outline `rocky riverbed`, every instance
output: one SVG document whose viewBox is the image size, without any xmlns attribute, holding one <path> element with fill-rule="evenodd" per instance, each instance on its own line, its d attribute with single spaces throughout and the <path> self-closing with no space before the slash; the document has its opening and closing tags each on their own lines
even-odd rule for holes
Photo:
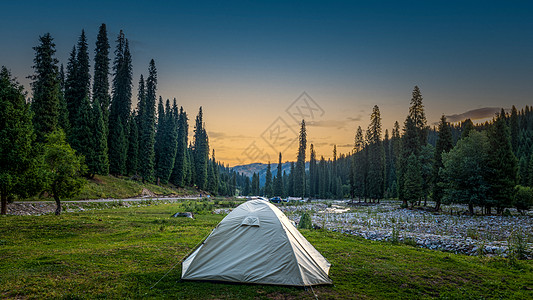
<svg viewBox="0 0 533 300">
<path fill-rule="evenodd" d="M 523 216 L 514 211 L 514 216 L 471 216 L 459 214 L 467 209 L 461 206 L 443 206 L 444 213 L 436 214 L 430 211 L 414 209 L 401 209 L 399 203 L 394 201 L 384 202 L 374 205 L 360 205 L 350 206 L 341 201 L 335 202 L 322 202 L 292 206 L 281 206 L 280 208 L 291 220 L 298 222 L 302 212 L 306 211 L 311 213 L 314 225 L 325 229 L 357 236 L 376 241 L 389 241 L 409 244 L 430 249 L 473 255 L 483 255 L 508 257 L 512 253 L 519 253 L 529 259 L 533 259 L 533 217 L 530 213 Z"/>
</svg>

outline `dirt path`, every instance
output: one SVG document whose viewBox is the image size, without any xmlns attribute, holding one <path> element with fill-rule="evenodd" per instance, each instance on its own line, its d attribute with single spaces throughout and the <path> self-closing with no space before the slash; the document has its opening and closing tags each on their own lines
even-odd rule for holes
<svg viewBox="0 0 533 300">
<path fill-rule="evenodd" d="M 201 199 L 200 195 L 188 195 L 190 196 L 170 197 L 148 197 L 150 196 L 121 199 L 100 199 L 74 200 L 62 201 L 62 206 L 67 212 L 70 210 L 83 210 L 85 205 L 92 203 L 107 203 L 120 202 L 125 203 L 125 206 L 129 206 L 133 203 L 150 200 L 155 201 L 168 201 L 191 200 Z M 51 201 L 18 201 L 8 204 L 7 209 L 7 214 L 14 215 L 39 215 L 53 213 L 56 207 L 55 203 L 52 199 Z"/>
</svg>

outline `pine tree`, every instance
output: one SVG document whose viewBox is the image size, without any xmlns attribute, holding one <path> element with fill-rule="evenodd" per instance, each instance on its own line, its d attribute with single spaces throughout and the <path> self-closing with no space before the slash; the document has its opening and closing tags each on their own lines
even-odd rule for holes
<svg viewBox="0 0 533 300">
<path fill-rule="evenodd" d="M 269 197 L 272 196 L 272 177 L 270 161 L 269 163 L 268 161 L 265 179 L 265 196 Z"/>
<path fill-rule="evenodd" d="M 15 195 L 24 195 L 27 189 L 24 185 L 27 184 L 27 179 L 33 176 L 27 176 L 34 167 L 32 160 L 33 156 L 32 145 L 35 139 L 35 136 L 31 118 L 32 118 L 29 105 L 25 101 L 23 88 L 11 75 L 7 69 L 3 65 L 0 71 L 0 166 L 0 193 L 1 205 L 0 214 L 5 215 L 7 212 L 7 200 Z"/>
<path fill-rule="evenodd" d="M 162 97 L 160 95 L 157 107 L 158 107 L 157 112 L 157 122 L 155 136 L 154 150 L 155 156 L 154 155 L 155 170 L 155 177 L 158 184 L 162 179 L 164 171 L 164 167 L 162 163 L 163 157 L 167 154 L 164 153 L 166 132 L 166 118 L 163 103 Z"/>
<path fill-rule="evenodd" d="M 110 171 L 111 174 L 120 175 L 126 173 L 126 154 L 128 147 L 126 136 L 127 122 L 130 116 L 132 88 L 132 64 L 128 41 L 121 30 L 117 39 L 117 45 L 115 51 L 115 57 L 113 67 L 114 74 L 112 90 L 113 94 L 110 106 L 109 122 L 108 151 L 109 155 Z"/>
<path fill-rule="evenodd" d="M 353 184 L 354 184 L 352 188 L 354 192 L 354 196 L 358 197 L 359 201 L 365 196 L 366 187 L 367 167 L 368 163 L 365 150 L 365 142 L 362 129 L 359 125 L 356 132 L 354 148 L 354 170 L 353 168 L 354 175 Z"/>
<path fill-rule="evenodd" d="M 423 183 L 423 179 L 420 172 L 420 164 L 418 158 L 412 153 L 407 160 L 407 165 L 405 173 L 404 182 L 405 191 L 404 192 L 404 199 L 410 202 L 412 207 L 423 195 L 422 187 Z"/>
<path fill-rule="evenodd" d="M 259 195 L 259 175 L 254 172 L 252 176 L 252 194 L 255 195 Z"/>
<path fill-rule="evenodd" d="M 433 174 L 434 179 L 433 188 L 433 199 L 435 202 L 435 210 L 439 211 L 444 194 L 443 183 L 444 185 L 444 180 L 439 174 L 440 169 L 444 167 L 442 160 L 442 154 L 450 151 L 453 147 L 453 143 L 451 130 L 445 116 L 442 115 L 438 130 L 438 138 L 436 144 L 434 159 Z"/>
<path fill-rule="evenodd" d="M 406 183 L 405 174 L 408 160 L 411 155 L 418 157 L 420 153 L 420 139 L 418 134 L 418 130 L 415 123 L 412 118 L 408 116 L 405 122 L 404 129 L 404 134 L 402 138 L 402 152 L 399 165 L 401 166 L 398 170 L 398 195 L 399 199 L 403 201 L 404 206 L 408 205 L 407 204 L 407 200 L 404 196 L 406 191 L 404 185 L 405 181 Z"/>
<path fill-rule="evenodd" d="M 180 107 L 180 111 L 177 117 L 177 145 L 175 162 L 173 172 L 171 176 L 173 178 L 172 181 L 177 186 L 183 187 L 185 184 L 187 157 L 188 131 L 188 118 L 186 113 L 183 109 L 183 107 Z"/>
<path fill-rule="evenodd" d="M 96 98 L 93 103 L 92 112 L 92 122 L 91 126 L 92 134 L 91 138 L 92 138 L 90 147 L 92 147 L 93 156 L 92 158 L 91 165 L 88 160 L 87 162 L 90 174 L 94 174 L 107 175 L 109 172 L 109 163 L 107 153 L 107 142 L 106 131 L 103 118 L 100 104 L 98 98 Z"/>
<path fill-rule="evenodd" d="M 519 130 L 520 132 L 518 117 L 518 113 L 516 108 L 513 104 L 509 121 L 510 132 L 511 144 L 513 152 L 516 156 L 518 150 L 519 142 Z"/>
<path fill-rule="evenodd" d="M 207 176 L 208 156 L 209 152 L 208 139 L 206 131 L 204 127 L 203 118 L 202 107 L 200 107 L 199 112 L 196 118 L 195 128 L 194 133 L 194 154 L 195 168 L 196 175 L 195 182 L 199 189 L 205 189 L 207 182 Z"/>
<path fill-rule="evenodd" d="M 327 186 L 328 178 L 327 173 L 327 169 L 325 160 L 323 156 L 322 155 L 318 165 L 318 169 L 319 179 L 318 177 L 319 183 L 318 194 L 321 199 L 325 199 L 326 198 Z"/>
<path fill-rule="evenodd" d="M 533 155 L 530 155 L 530 159 L 528 165 L 528 186 L 533 187 Z"/>
<path fill-rule="evenodd" d="M 281 197 L 283 194 L 283 184 L 282 165 L 282 155 L 280 151 L 279 156 L 279 158 L 277 168 L 277 172 L 274 184 L 274 194 L 277 196 Z"/>
<path fill-rule="evenodd" d="M 286 192 L 288 196 L 295 196 L 294 185 L 295 167 L 295 166 L 294 162 L 290 162 L 290 170 L 287 181 L 288 181 L 286 187 L 287 185 L 287 192 Z"/>
<path fill-rule="evenodd" d="M 213 174 L 214 178 L 212 186 L 210 186 L 211 192 L 215 194 L 216 195 L 219 193 L 220 179 L 219 167 L 218 166 L 215 157 L 215 151 L 213 148 L 212 153 L 212 158 L 211 163 L 213 170 Z"/>
<path fill-rule="evenodd" d="M 423 103 L 422 104 L 423 99 L 419 87 L 415 86 L 412 93 L 412 97 L 409 110 L 409 116 L 413 122 L 416 129 L 417 135 L 419 139 L 419 143 L 420 147 L 421 147 L 427 143 L 427 130 L 426 126 L 427 122 L 425 115 Z"/>
<path fill-rule="evenodd" d="M 173 108 L 170 107 L 170 102 L 167 98 L 165 112 L 162 119 L 163 125 L 159 149 L 159 153 L 157 173 L 157 177 L 160 178 L 162 183 L 167 184 L 174 168 L 177 148 L 177 122 L 175 117 L 177 113 L 177 107 L 175 98 Z M 216 166 L 215 166 L 213 175 L 216 175 Z M 211 191 L 216 193 L 214 190 Z"/>
<path fill-rule="evenodd" d="M 314 149 L 314 145 L 312 143 L 310 146 L 310 153 L 309 174 L 309 197 L 312 198 L 316 198 L 317 195 L 318 181 L 317 165 L 316 158 L 316 153 Z"/>
<path fill-rule="evenodd" d="M 139 116 L 132 112 L 128 121 L 128 147 L 127 154 L 126 173 L 132 175 L 138 175 L 139 156 L 138 158 L 139 152 L 139 141 L 138 122 L 137 120 Z"/>
<path fill-rule="evenodd" d="M 88 45 L 83 29 L 77 45 L 77 46 L 75 59 L 68 62 L 74 71 L 69 72 L 69 96 L 66 100 L 69 108 L 70 123 L 71 127 L 69 136 L 69 140 L 72 148 L 85 157 L 89 167 L 89 175 L 91 176 L 95 174 L 96 161 L 92 133 L 92 125 L 90 97 L 89 90 L 90 84 Z"/>
<path fill-rule="evenodd" d="M 59 127 L 63 129 L 64 132 L 68 134 L 70 127 L 69 115 L 67 105 L 67 103 L 65 99 L 65 77 L 63 65 L 61 64 L 59 71 L 60 92 L 59 93 L 59 110 L 58 123 Z"/>
<path fill-rule="evenodd" d="M 295 196 L 305 198 L 305 185 L 306 187 L 305 178 L 305 163 L 307 139 L 306 129 L 305 124 L 305 120 L 302 120 L 300 129 L 299 138 L 299 147 L 296 166 L 295 165 L 294 186 L 294 190 Z"/>
<path fill-rule="evenodd" d="M 126 139 L 127 133 L 122 124 L 123 124 L 120 116 L 117 116 L 118 119 L 110 118 L 110 127 L 112 129 L 108 138 L 108 145 L 113 148 L 113 151 L 109 151 L 109 173 L 116 175 L 121 175 L 126 174 L 127 146 L 128 148 L 127 137 Z"/>
<path fill-rule="evenodd" d="M 368 172 L 368 194 L 371 199 L 382 199 L 384 194 L 384 151 L 381 139 L 381 119 L 378 105 L 374 106 L 368 131 L 368 159 L 369 163 Z"/>
<path fill-rule="evenodd" d="M 59 109 L 59 101 L 60 85 L 57 66 L 58 61 L 54 56 L 56 51 L 54 41 L 48 32 L 44 36 L 39 37 L 40 44 L 33 48 L 35 52 L 34 64 L 33 67 L 35 74 L 29 77 L 34 81 L 31 84 L 33 92 L 33 99 L 31 108 L 34 113 L 33 121 L 34 127 L 37 137 L 37 141 L 44 143 L 45 135 L 52 132 L 57 129 L 58 125 Z"/>
<path fill-rule="evenodd" d="M 514 189 L 517 181 L 518 162 L 512 151 L 510 132 L 505 120 L 505 113 L 502 108 L 501 114 L 496 119 L 488 132 L 489 144 L 490 145 L 489 160 L 490 175 L 489 179 L 491 186 L 491 195 L 493 200 L 493 204 L 498 208 L 498 212 L 502 213 L 504 208 L 511 206 L 514 193 Z"/>
<path fill-rule="evenodd" d="M 475 128 L 473 122 L 470 120 L 472 119 L 466 119 L 466 120 L 462 122 L 461 127 L 462 127 L 462 131 L 461 138 L 464 138 L 469 136 L 472 131 L 475 131 Z"/>
<path fill-rule="evenodd" d="M 101 24 L 97 38 L 95 51 L 94 64 L 93 101 L 98 100 L 101 110 L 105 131 L 106 140 L 108 135 L 110 98 L 109 91 L 109 65 L 110 61 L 109 56 L 109 51 L 110 47 L 107 35 L 106 24 Z"/>
<path fill-rule="evenodd" d="M 67 71 L 65 83 L 65 94 L 64 92 L 65 101 L 67 105 L 69 121 L 69 125 L 73 125 L 76 121 L 77 108 L 80 106 L 81 99 L 78 98 L 77 85 L 77 72 L 78 66 L 76 56 L 76 48 L 74 45 L 70 54 L 67 65 Z M 70 131 L 69 134 L 70 137 Z"/>
<path fill-rule="evenodd" d="M 145 105 L 140 116 L 141 121 L 140 132 L 139 154 L 140 162 L 140 174 L 143 181 L 154 182 L 155 170 L 155 152 L 154 148 L 155 144 L 155 107 L 157 83 L 157 73 L 154 60 L 152 59 L 149 65 L 149 75 L 146 80 L 146 92 Z"/>
</svg>

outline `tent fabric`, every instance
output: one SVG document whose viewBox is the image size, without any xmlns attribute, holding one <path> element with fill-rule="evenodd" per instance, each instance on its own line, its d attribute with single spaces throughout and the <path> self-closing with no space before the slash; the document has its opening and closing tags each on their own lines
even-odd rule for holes
<svg viewBox="0 0 533 300">
<path fill-rule="evenodd" d="M 312 246 L 290 222 L 288 218 L 275 206 L 265 200 L 251 200 L 240 205 L 225 217 L 205 240 L 182 264 L 182 279 L 189 280 L 208 280 L 265 284 L 303 286 L 333 283 L 328 275 L 331 264 Z"/>
</svg>

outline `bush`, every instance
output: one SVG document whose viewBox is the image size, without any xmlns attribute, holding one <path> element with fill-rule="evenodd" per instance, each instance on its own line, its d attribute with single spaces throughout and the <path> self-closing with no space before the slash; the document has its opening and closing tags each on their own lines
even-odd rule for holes
<svg viewBox="0 0 533 300">
<path fill-rule="evenodd" d="M 308 213 L 304 212 L 301 216 L 298 226 L 299 229 L 313 229 L 313 227 L 310 215 Z"/>
<path fill-rule="evenodd" d="M 525 210 L 529 210 L 533 205 L 533 188 L 529 187 L 519 186 L 517 186 L 515 196 L 513 200 L 513 204 L 519 212 L 521 212 Z"/>
</svg>

